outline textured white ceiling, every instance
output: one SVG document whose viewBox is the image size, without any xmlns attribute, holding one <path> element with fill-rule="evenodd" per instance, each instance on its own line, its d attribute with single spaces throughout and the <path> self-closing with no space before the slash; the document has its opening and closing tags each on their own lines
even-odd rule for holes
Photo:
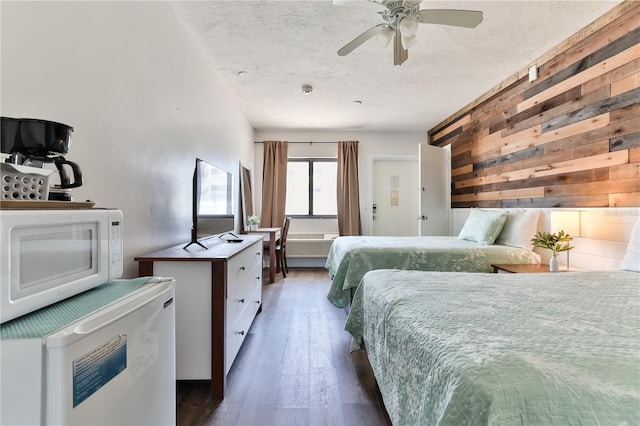
<svg viewBox="0 0 640 426">
<path fill-rule="evenodd" d="M 383 21 L 373 9 L 334 6 L 330 0 L 314 1 L 228 1 L 175 1 L 171 3 L 177 16 L 210 56 L 211 64 L 233 88 L 249 120 L 256 129 L 325 129 L 408 131 L 426 131 L 516 72 L 615 6 L 620 1 L 529 1 L 423 1 L 420 9 L 470 9 L 484 11 L 484 21 L 475 29 L 422 24 L 417 31 L 418 44 L 409 50 L 409 59 L 400 66 L 393 66 L 393 47 L 382 47 L 374 37 L 346 57 L 338 57 L 336 51 L 365 30 Z M 301 88 L 305 83 L 314 86 L 312 95 L 303 95 Z"/>
</svg>

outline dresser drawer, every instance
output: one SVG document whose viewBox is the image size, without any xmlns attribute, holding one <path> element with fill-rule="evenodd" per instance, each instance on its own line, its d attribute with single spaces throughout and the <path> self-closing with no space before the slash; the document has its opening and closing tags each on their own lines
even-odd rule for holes
<svg viewBox="0 0 640 426">
<path fill-rule="evenodd" d="M 237 282 L 245 277 L 253 270 L 256 265 L 261 267 L 262 261 L 262 247 L 261 242 L 257 242 L 246 249 L 229 259 L 227 266 L 227 282 L 230 284 Z"/>
<path fill-rule="evenodd" d="M 260 282 L 253 291 L 236 321 L 232 322 L 228 321 L 226 336 L 225 364 L 225 374 L 229 374 L 228 373 L 239 350 L 249 330 L 259 308 L 261 304 L 262 287 Z"/>
<path fill-rule="evenodd" d="M 262 285 L 262 246 L 259 241 L 254 244 L 233 258 L 228 262 L 227 275 L 227 288 L 226 311 L 227 324 L 232 324 L 240 314 L 257 285 Z"/>
<path fill-rule="evenodd" d="M 247 305 L 250 303 L 252 294 L 256 288 L 262 286 L 261 267 L 255 266 L 253 270 L 248 273 L 240 282 L 228 282 L 228 291 L 226 303 L 226 314 L 227 324 L 233 324 L 238 318 Z"/>
</svg>

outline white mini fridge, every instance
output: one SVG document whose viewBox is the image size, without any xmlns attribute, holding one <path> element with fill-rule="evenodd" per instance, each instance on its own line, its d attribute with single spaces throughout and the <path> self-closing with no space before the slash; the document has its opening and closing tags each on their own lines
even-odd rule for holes
<svg viewBox="0 0 640 426">
<path fill-rule="evenodd" d="M 175 365 L 175 326 L 174 279 L 139 278 L 130 280 L 116 280 L 0 325 L 0 425 L 174 425 L 176 420 Z"/>
</svg>

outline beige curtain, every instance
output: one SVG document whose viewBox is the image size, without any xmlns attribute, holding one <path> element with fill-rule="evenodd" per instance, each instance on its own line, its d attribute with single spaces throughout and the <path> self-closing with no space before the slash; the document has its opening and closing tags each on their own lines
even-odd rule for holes
<svg viewBox="0 0 640 426">
<path fill-rule="evenodd" d="M 283 223 L 285 214 L 286 192 L 287 163 L 288 157 L 288 143 L 280 141 L 264 141 L 262 199 L 262 207 L 260 219 L 260 227 L 281 227 Z"/>
<path fill-rule="evenodd" d="M 340 141 L 338 144 L 338 159 L 337 168 L 338 172 L 337 181 L 337 203 L 339 232 L 341 236 L 358 235 L 362 235 L 359 201 L 358 160 L 358 141 Z"/>
</svg>

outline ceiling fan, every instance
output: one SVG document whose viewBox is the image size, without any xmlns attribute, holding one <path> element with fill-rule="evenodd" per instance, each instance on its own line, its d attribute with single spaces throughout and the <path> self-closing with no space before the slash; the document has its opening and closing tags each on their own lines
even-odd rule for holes
<svg viewBox="0 0 640 426">
<path fill-rule="evenodd" d="M 401 65 L 408 57 L 408 49 L 417 42 L 415 34 L 420 23 L 445 25 L 470 28 L 474 28 L 482 22 L 484 14 L 480 11 L 445 9 L 430 9 L 418 10 L 422 0 L 333 0 L 333 5 L 344 6 L 358 6 L 369 7 L 376 10 L 381 16 L 384 22 L 369 29 L 348 43 L 337 52 L 339 56 L 347 55 L 372 37 L 378 36 L 384 45 L 388 45 L 393 38 L 394 41 L 394 65 Z"/>
</svg>

